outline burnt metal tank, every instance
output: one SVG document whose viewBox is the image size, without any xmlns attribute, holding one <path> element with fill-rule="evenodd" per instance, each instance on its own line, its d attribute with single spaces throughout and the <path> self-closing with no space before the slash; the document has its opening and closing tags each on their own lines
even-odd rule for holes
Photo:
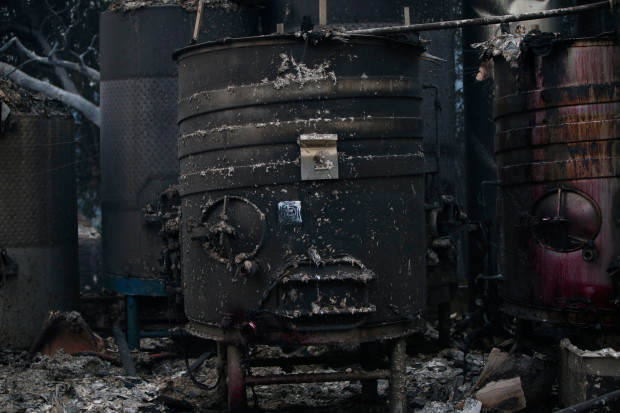
<svg viewBox="0 0 620 413">
<path fill-rule="evenodd" d="M 318 44 L 291 35 L 226 40 L 187 48 L 176 53 L 179 70 L 179 147 L 182 224 L 181 235 L 186 316 L 195 335 L 231 344 L 227 355 L 239 358 L 235 343 L 282 343 L 311 344 L 377 341 L 399 338 L 423 329 L 425 302 L 425 243 L 423 125 L 421 116 L 422 84 L 418 75 L 420 46 L 376 37 L 323 38 Z M 233 381 L 232 392 L 242 393 Z"/>
<path fill-rule="evenodd" d="M 504 279 L 502 290 L 506 312 L 524 319 L 580 325 L 618 325 L 620 234 L 619 204 L 620 186 L 619 174 L 620 168 L 620 44 L 617 37 L 596 37 L 556 41 L 547 56 L 540 56 L 528 51 L 514 69 L 502 59 L 495 60 L 495 152 L 501 184 L 498 211 L 501 228 L 498 266 Z"/>
<path fill-rule="evenodd" d="M 166 287 L 179 287 L 180 281 L 178 249 L 174 238 L 162 233 L 178 205 L 178 197 L 174 195 L 179 173 L 176 145 L 178 136 L 177 111 L 178 79 L 176 65 L 171 57 L 173 50 L 190 45 L 196 18 L 195 10 L 187 10 L 177 5 L 145 6 L 134 10 L 111 10 L 101 14 L 101 139 L 103 255 L 104 283 L 108 289 L 126 294 L 128 300 L 128 330 L 137 330 L 137 303 L 135 296 L 161 296 L 167 294 Z M 254 12 L 254 24 L 237 24 L 241 16 L 248 16 L 226 2 L 220 2 L 207 8 L 202 17 L 211 24 L 200 33 L 200 39 L 213 39 L 228 36 L 256 35 L 258 28 L 257 18 Z M 130 333 L 130 347 L 137 347 L 136 335 Z"/>
<path fill-rule="evenodd" d="M 265 5 L 263 15 L 263 29 L 265 33 L 288 33 L 300 31 L 304 24 L 304 30 L 311 30 L 308 25 L 321 26 L 344 27 L 350 30 L 395 25 L 409 24 L 413 20 L 412 15 L 415 11 L 416 0 L 366 0 L 363 7 L 359 7 L 359 1 L 353 0 L 328 1 L 324 0 L 270 0 Z"/>
<path fill-rule="evenodd" d="M 72 131 L 73 118 L 62 112 L 36 114 L 35 110 L 22 111 L 3 102 L 3 124 L 9 128 L 0 132 L 0 348 L 28 349 L 41 329 L 50 311 L 75 310 L 78 304 L 79 284 L 78 269 L 76 175 L 74 165 L 74 145 Z"/>
<path fill-rule="evenodd" d="M 424 123 L 425 139 L 424 143 L 426 182 L 425 188 L 427 207 L 428 246 L 434 243 L 436 251 L 430 253 L 427 262 L 427 276 L 429 317 L 436 315 L 439 321 L 440 341 L 444 344 L 449 343 L 450 325 L 450 303 L 456 291 L 457 280 L 456 247 L 459 237 L 456 233 L 458 226 L 453 225 L 451 233 L 437 234 L 437 218 L 452 220 L 448 211 L 442 208 L 453 209 L 457 204 L 456 200 L 465 200 L 464 185 L 456 185 L 459 180 L 459 171 L 465 170 L 456 128 L 455 63 L 454 42 L 456 37 L 453 30 L 424 32 L 424 39 L 429 41 L 427 48 L 429 53 L 444 60 L 439 66 L 436 61 L 421 61 L 420 76 L 424 84 L 424 97 L 422 105 L 422 116 Z M 272 0 L 265 3 L 263 29 L 265 33 L 282 32 L 297 32 L 303 28 L 307 30 L 308 26 L 345 28 L 351 30 L 387 26 L 397 26 L 411 23 L 452 20 L 459 18 L 454 2 L 450 0 L 416 1 L 412 0 L 367 0 L 362 3 L 354 0 L 327 1 L 322 0 Z M 444 199 L 454 198 L 448 204 L 444 205 Z M 453 245 L 446 245 L 448 237 Z"/>
<path fill-rule="evenodd" d="M 156 207 L 160 196 L 169 185 L 177 182 L 178 165 L 175 155 L 175 145 L 178 129 L 175 123 L 176 111 L 176 94 L 178 83 L 175 67 L 170 55 L 173 50 L 190 42 L 194 17 L 177 6 L 154 6 L 128 12 L 108 11 L 101 14 L 101 135 L 103 270 L 106 277 L 134 277 L 161 279 L 159 260 L 163 249 L 157 226 L 146 222 L 144 209 L 149 205 Z"/>
</svg>

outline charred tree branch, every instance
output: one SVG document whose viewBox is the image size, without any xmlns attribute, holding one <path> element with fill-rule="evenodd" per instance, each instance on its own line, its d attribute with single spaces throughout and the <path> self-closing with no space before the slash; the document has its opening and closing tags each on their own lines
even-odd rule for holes
<svg viewBox="0 0 620 413">
<path fill-rule="evenodd" d="M 80 59 L 80 63 L 57 59 L 54 56 L 55 51 L 53 47 L 48 57 L 38 55 L 23 45 L 17 37 L 13 37 L 0 49 L 0 53 L 6 51 L 9 47 L 14 46 L 20 51 L 29 59 L 27 63 L 35 62 L 68 69 L 83 74 L 92 80 L 98 82 L 100 79 L 100 75 L 98 71 L 87 66 L 84 62 L 84 57 L 88 52 L 92 50 L 92 46 L 93 42 L 91 40 L 91 46 L 81 55 L 74 53 Z M 24 65 L 25 64 L 21 64 L 20 67 Z"/>
<path fill-rule="evenodd" d="M 98 126 L 100 125 L 100 112 L 99 107 L 81 96 L 77 94 L 68 92 L 49 83 L 39 80 L 28 75 L 8 63 L 0 62 L 0 75 L 9 79 L 20 86 L 30 90 L 44 94 L 52 98 L 55 98 L 79 111 L 88 119 Z"/>
<path fill-rule="evenodd" d="M 80 54 L 72 50 L 71 49 L 71 54 L 75 56 L 80 62 L 80 66 L 83 70 L 92 71 L 96 73 L 96 79 L 92 77 L 87 74 L 89 78 L 98 82 L 100 80 L 99 76 L 100 76 L 99 72 L 91 68 L 86 64 L 84 59 L 86 55 L 90 52 L 96 53 L 96 49 L 94 48 L 94 44 L 97 38 L 96 34 L 91 40 L 91 42 L 86 50 Z"/>
<path fill-rule="evenodd" d="M 55 48 L 51 46 L 40 30 L 36 30 L 31 27 L 11 22 L 4 22 L 0 27 L 0 32 L 17 32 L 27 36 L 31 36 L 41 47 L 44 52 L 49 56 L 53 53 Z M 64 89 L 71 93 L 78 93 L 77 88 L 74 83 L 69 77 L 65 68 L 53 65 L 55 74 L 59 79 Z M 50 15 L 49 15 L 43 20 L 45 22 Z"/>
</svg>

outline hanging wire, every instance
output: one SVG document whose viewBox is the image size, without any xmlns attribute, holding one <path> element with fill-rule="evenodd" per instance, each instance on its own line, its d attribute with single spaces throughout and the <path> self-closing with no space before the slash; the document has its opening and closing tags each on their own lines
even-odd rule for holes
<svg viewBox="0 0 620 413">
<path fill-rule="evenodd" d="M 45 147 L 56 146 L 73 144 L 82 143 L 79 141 L 66 141 L 64 142 L 49 143 L 31 144 L 23 144 L 19 145 L 5 144 L 0 144 L 0 148 L 8 148 L 31 147 Z M 95 146 L 98 144 L 89 144 L 86 146 Z"/>
<path fill-rule="evenodd" d="M 184 357 L 186 365 L 187 371 L 188 376 L 194 384 L 202 389 L 207 390 L 213 390 L 218 387 L 224 372 L 224 366 L 223 362 L 219 369 L 216 381 L 213 385 L 207 385 L 197 380 L 192 371 L 196 369 L 200 366 L 195 366 L 196 362 L 194 365 L 190 366 L 186 351 Z M 203 361 L 215 354 L 213 352 L 209 352 L 204 354 L 208 355 L 203 359 Z"/>
<path fill-rule="evenodd" d="M 62 165 L 36 173 L 31 174 L 24 176 L 19 176 L 11 174 L 4 173 L 2 176 L 13 179 L 27 179 L 32 177 L 39 176 L 61 169 L 68 167 L 77 165 L 82 163 L 89 162 L 99 157 L 101 153 L 97 153 L 97 154 L 85 159 L 69 163 L 69 164 Z"/>
</svg>

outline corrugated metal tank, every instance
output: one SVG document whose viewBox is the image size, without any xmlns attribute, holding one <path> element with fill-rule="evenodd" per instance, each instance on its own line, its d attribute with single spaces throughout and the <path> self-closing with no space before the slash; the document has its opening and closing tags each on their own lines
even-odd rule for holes
<svg viewBox="0 0 620 413">
<path fill-rule="evenodd" d="M 14 110 L 10 113 L 12 127 L 0 135 L 0 348 L 28 349 L 41 329 L 50 310 L 76 310 L 79 291 L 77 237 L 77 221 L 76 176 L 74 164 L 74 148 L 72 129 L 73 119 L 66 115 L 44 115 L 22 114 Z"/>
<path fill-rule="evenodd" d="M 574 39 L 555 42 L 549 56 L 537 56 L 530 52 L 524 54 L 517 68 L 512 68 L 502 59 L 496 59 L 494 72 L 495 84 L 494 116 L 496 129 L 495 152 L 501 184 L 497 218 L 501 225 L 498 264 L 504 279 L 501 289 L 507 312 L 524 318 L 580 324 L 618 325 L 618 286 L 613 274 L 620 252 L 619 196 L 620 192 L 620 44 L 617 37 L 600 36 L 596 38 Z"/>
<path fill-rule="evenodd" d="M 466 172 L 467 214 L 470 219 L 488 222 L 493 242 L 495 244 L 495 234 L 501 223 L 494 215 L 496 208 L 496 186 L 482 184 L 491 183 L 497 179 L 497 167 L 493 154 L 494 125 L 492 116 L 493 108 L 493 79 L 489 77 L 482 81 L 476 80 L 476 70 L 480 65 L 479 52 L 471 47 L 472 44 L 486 41 L 500 32 L 499 24 L 484 26 L 463 28 L 464 104 L 466 163 Z M 618 29 L 620 11 L 616 7 L 597 11 L 547 19 L 509 23 L 510 30 L 514 33 L 518 25 L 523 25 L 528 32 L 536 24 L 542 32 L 559 32 L 567 36 L 593 36 L 609 30 Z M 463 2 L 464 18 L 477 18 L 494 15 L 503 15 L 515 13 L 523 13 L 567 7 L 567 2 L 560 0 L 539 1 L 535 0 L 471 0 Z M 482 273 L 493 275 L 497 273 L 494 248 L 489 248 L 493 256 L 491 260 L 483 260 L 488 254 L 476 247 L 477 240 L 469 240 L 468 245 L 469 252 L 467 261 L 468 273 L 474 276 Z M 482 294 L 479 284 L 473 282 L 475 277 L 471 277 L 470 290 Z M 598 0 L 577 0 L 576 4 L 587 4 Z M 473 301 L 469 303 L 472 309 L 475 308 Z M 485 200 L 481 206 L 480 198 Z"/>
<path fill-rule="evenodd" d="M 161 279 L 160 262 L 165 247 L 158 233 L 161 227 L 157 222 L 150 222 L 145 213 L 157 214 L 160 197 L 168 186 L 177 182 L 179 171 L 176 146 L 178 136 L 177 113 L 178 79 L 176 65 L 171 57 L 173 50 L 189 45 L 195 25 L 195 11 L 187 11 L 176 4 L 143 7 L 127 11 L 113 10 L 102 13 L 100 21 L 101 49 L 101 153 L 102 187 L 103 270 L 109 286 L 123 286 L 122 278 Z M 205 8 L 200 38 L 206 40 L 229 36 L 253 35 L 258 31 L 257 23 L 240 25 L 239 20 L 246 21 L 248 13 L 242 14 L 237 7 L 223 1 Z"/>
<path fill-rule="evenodd" d="M 374 37 L 348 37 L 346 42 L 328 38 L 317 45 L 294 36 L 269 36 L 260 38 L 235 39 L 190 47 L 177 53 L 180 81 L 179 105 L 182 218 L 182 248 L 186 311 L 192 331 L 199 336 L 234 343 L 242 341 L 312 343 L 378 340 L 400 337 L 423 328 L 422 314 L 425 307 L 425 247 L 423 121 L 421 117 L 422 85 L 418 75 L 420 46 Z"/>
<path fill-rule="evenodd" d="M 158 235 L 158 227 L 145 224 L 143 208 L 150 204 L 156 206 L 160 195 L 169 185 L 177 182 L 178 168 L 175 145 L 178 132 L 176 124 L 176 98 L 178 83 L 175 66 L 170 56 L 173 50 L 187 45 L 191 38 L 194 16 L 177 6 L 150 6 L 127 12 L 113 11 L 103 12 L 100 19 L 101 97 L 102 242 L 104 277 L 126 277 L 161 278 L 158 261 L 163 250 L 162 240 Z"/>
<path fill-rule="evenodd" d="M 497 167 L 493 154 L 493 140 L 494 132 L 493 115 L 493 80 L 489 77 L 481 81 L 476 80 L 476 70 L 480 65 L 479 52 L 470 46 L 474 43 L 484 42 L 500 32 L 499 24 L 483 26 L 463 28 L 463 76 L 466 176 L 464 184 L 467 196 L 467 216 L 474 221 L 481 221 L 489 228 L 490 238 L 494 241 L 498 222 L 495 216 L 496 204 L 496 187 L 492 185 L 483 185 L 483 182 L 490 183 L 497 179 Z M 463 18 L 473 18 L 539 11 L 543 9 L 550 9 L 567 5 L 561 0 L 538 1 L 534 0 L 463 0 Z M 497 270 L 495 263 L 495 250 L 485 251 L 485 247 L 478 247 L 480 241 L 470 236 L 467 246 L 468 251 L 467 264 L 467 272 L 470 276 L 469 288 L 473 297 L 482 294 L 481 283 L 475 283 L 474 279 L 478 274 L 495 275 Z M 555 18 L 535 21 L 509 23 L 512 33 L 519 24 L 525 26 L 529 32 L 533 24 L 540 24 L 541 31 L 560 31 L 561 18 Z M 476 308 L 472 299 L 470 303 L 470 310 Z M 480 205 L 482 198 L 485 205 Z"/>
<path fill-rule="evenodd" d="M 443 207 L 442 196 L 447 195 L 458 200 L 450 202 L 457 205 L 465 200 L 464 185 L 457 185 L 459 178 L 464 175 L 463 144 L 456 131 L 455 60 L 455 30 L 424 32 L 423 37 L 428 43 L 428 52 L 444 60 L 440 65 L 437 61 L 421 61 L 420 76 L 424 83 L 424 99 L 422 108 L 425 134 L 424 144 L 426 181 L 426 197 L 429 207 L 427 220 L 429 227 L 439 224 L 432 218 L 437 218 L 438 209 Z M 453 0 L 367 0 L 361 6 L 359 1 L 353 0 L 330 1 L 320 0 L 273 0 L 266 3 L 264 8 L 263 29 L 265 33 L 299 31 L 306 15 L 316 27 L 343 27 L 349 30 L 435 21 L 455 20 L 459 17 L 460 11 Z M 427 269 L 428 281 L 428 307 L 447 304 L 455 292 L 457 280 L 456 256 L 449 258 L 444 254 L 442 261 L 442 269 L 431 263 Z M 434 234 L 429 237 L 429 245 L 433 240 Z M 453 235 L 444 233 L 443 236 Z"/>
</svg>

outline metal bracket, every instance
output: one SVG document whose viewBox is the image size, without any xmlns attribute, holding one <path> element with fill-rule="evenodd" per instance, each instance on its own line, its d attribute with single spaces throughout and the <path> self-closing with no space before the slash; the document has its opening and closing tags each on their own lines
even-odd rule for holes
<svg viewBox="0 0 620 413">
<path fill-rule="evenodd" d="M 298 142 L 301 154 L 300 158 L 301 174 L 302 180 L 315 180 L 338 179 L 338 159 L 337 142 L 338 138 L 336 134 L 304 134 L 299 137 Z"/>
</svg>

